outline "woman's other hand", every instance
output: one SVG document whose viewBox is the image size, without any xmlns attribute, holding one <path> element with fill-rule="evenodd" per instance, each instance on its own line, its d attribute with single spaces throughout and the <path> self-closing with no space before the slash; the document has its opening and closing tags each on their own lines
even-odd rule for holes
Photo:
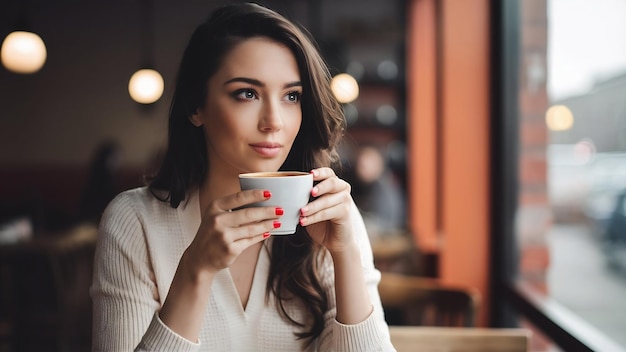
<svg viewBox="0 0 626 352">
<path fill-rule="evenodd" d="M 365 281 L 362 268 L 360 250 L 356 240 L 351 217 L 352 199 L 350 194 L 351 188 L 349 184 L 337 177 L 331 168 L 320 168 L 312 171 L 315 180 L 320 182 L 313 187 L 311 194 L 315 199 L 302 209 L 301 225 L 306 226 L 311 237 L 328 249 L 333 259 L 335 276 L 336 320 L 344 324 L 356 324 L 365 320 L 371 313 L 373 308 Z"/>
<path fill-rule="evenodd" d="M 350 214 L 352 205 L 351 190 L 351 186 L 345 181 L 339 178 L 331 168 L 324 167 L 312 170 L 313 177 L 314 181 L 320 181 L 312 189 L 311 194 L 315 199 L 306 206 L 301 209 L 301 215 L 300 224 L 307 227 L 307 230 L 313 239 L 327 248 L 332 254 L 341 252 L 355 245 Z"/>
</svg>

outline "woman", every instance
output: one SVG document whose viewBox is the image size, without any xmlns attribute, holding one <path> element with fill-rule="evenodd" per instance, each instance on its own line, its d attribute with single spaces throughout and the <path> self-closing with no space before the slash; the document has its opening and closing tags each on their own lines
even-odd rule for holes
<svg viewBox="0 0 626 352">
<path fill-rule="evenodd" d="M 170 114 L 169 145 L 161 168 L 148 187 L 124 192 L 111 202 L 103 217 L 95 261 L 94 282 L 91 291 L 94 303 L 93 350 L 200 351 L 384 351 L 393 350 L 376 288 L 380 275 L 373 267 L 371 252 L 362 220 L 352 201 L 349 184 L 336 177 L 329 165 L 337 159 L 335 148 L 343 130 L 343 115 L 329 88 L 329 72 L 311 40 L 293 24 L 271 10 L 251 3 L 220 8 L 194 32 L 182 59 Z M 280 225 L 281 208 L 267 207 L 241 208 L 272 196 L 265 190 L 239 191 L 238 173 L 283 170 L 311 170 L 316 184 L 311 193 L 312 200 L 301 212 L 300 225 L 295 235 L 270 237 L 269 231 Z"/>
</svg>

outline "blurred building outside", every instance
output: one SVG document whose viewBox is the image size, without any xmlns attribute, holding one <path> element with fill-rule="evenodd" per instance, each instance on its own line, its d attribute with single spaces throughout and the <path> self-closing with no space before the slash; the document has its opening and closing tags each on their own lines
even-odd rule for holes
<svg viewBox="0 0 626 352">
<path fill-rule="evenodd" d="M 550 60 L 569 60 L 549 46 L 577 43 L 577 50 L 585 51 L 586 41 L 609 41 L 609 45 L 619 46 L 623 40 L 610 42 L 616 35 L 602 34 L 603 38 L 593 37 L 575 38 L 571 27 L 562 27 L 567 23 L 579 23 L 584 19 L 598 14 L 581 11 L 583 3 L 572 4 L 553 0 L 521 1 L 520 93 L 519 100 L 519 202 L 516 222 L 518 243 L 520 252 L 519 277 L 540 292 L 562 304 L 584 320 L 626 348 L 626 340 L 621 332 L 626 328 L 626 305 L 623 299 L 626 295 L 626 266 L 620 266 L 626 262 L 626 250 L 620 251 L 618 244 L 604 246 L 609 219 L 616 209 L 618 198 L 626 189 L 626 61 L 622 62 L 622 70 L 598 78 L 590 89 L 567 94 L 551 94 L 549 88 L 566 82 L 554 82 L 562 76 L 548 70 Z M 561 105 L 568 114 L 563 128 L 549 128 L 548 108 Z M 556 349 L 547 341 L 534 341 L 536 350 Z M 574 66 L 570 74 L 584 74 L 584 68 Z M 573 63 L 557 61 L 553 65 L 566 66 Z M 603 53 L 586 52 L 592 57 Z M 626 240 L 626 227 L 620 230 Z M 568 6 L 575 9 L 567 12 Z"/>
</svg>

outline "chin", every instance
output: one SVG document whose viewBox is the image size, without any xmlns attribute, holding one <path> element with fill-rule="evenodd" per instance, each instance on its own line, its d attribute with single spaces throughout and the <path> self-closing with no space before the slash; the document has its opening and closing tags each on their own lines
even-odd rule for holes
<svg viewBox="0 0 626 352">
<path fill-rule="evenodd" d="M 279 170 L 286 160 L 286 155 L 285 158 L 281 158 L 277 157 L 276 158 L 258 159 L 248 159 L 249 162 L 244 164 L 240 164 L 239 170 L 243 173 L 258 172 L 275 172 Z"/>
<path fill-rule="evenodd" d="M 259 167 L 254 167 L 246 169 L 242 169 L 246 171 L 241 171 L 244 172 L 250 173 L 253 172 L 275 172 L 279 170 L 280 168 L 280 166 L 257 166 Z"/>
</svg>

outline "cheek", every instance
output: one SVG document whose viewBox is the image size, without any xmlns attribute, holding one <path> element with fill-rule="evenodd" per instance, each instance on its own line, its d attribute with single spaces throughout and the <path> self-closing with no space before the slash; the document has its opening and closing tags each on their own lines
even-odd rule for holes
<svg viewBox="0 0 626 352">
<path fill-rule="evenodd" d="M 245 131 L 242 130 L 242 126 L 238 125 L 235 120 L 226 118 L 220 118 L 216 117 L 211 123 L 206 125 L 207 127 L 207 134 L 212 141 L 224 143 L 229 141 L 232 142 L 241 138 Z"/>
<path fill-rule="evenodd" d="M 212 102 L 206 110 L 210 112 L 205 122 L 208 128 L 212 129 L 212 134 L 217 135 L 228 133 L 233 133 L 237 128 L 237 121 L 236 117 L 241 113 L 225 102 L 218 99 Z"/>
<path fill-rule="evenodd" d="M 233 141 L 237 136 L 238 127 L 235 120 L 230 117 L 228 112 L 218 108 L 214 108 L 209 118 L 205 120 L 205 133 L 207 137 L 207 142 L 217 148 L 220 148 L 216 145 L 221 145 L 227 141 Z"/>
<path fill-rule="evenodd" d="M 292 139 L 296 139 L 295 138 L 301 127 L 302 123 L 303 120 L 301 111 L 298 111 L 298 112 L 295 117 L 292 121 L 292 122 L 287 128 L 289 129 L 289 133 Z"/>
</svg>

